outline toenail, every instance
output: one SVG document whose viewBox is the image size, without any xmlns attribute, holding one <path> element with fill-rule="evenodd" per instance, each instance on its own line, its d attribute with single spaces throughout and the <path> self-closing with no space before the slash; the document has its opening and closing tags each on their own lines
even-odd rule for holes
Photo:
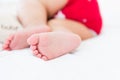
<svg viewBox="0 0 120 80">
<path fill-rule="evenodd" d="M 37 55 L 38 53 L 38 51 L 36 50 L 32 52 Z"/>
<path fill-rule="evenodd" d="M 34 46 L 30 46 L 30 49 L 35 50 L 37 48 Z"/>
</svg>

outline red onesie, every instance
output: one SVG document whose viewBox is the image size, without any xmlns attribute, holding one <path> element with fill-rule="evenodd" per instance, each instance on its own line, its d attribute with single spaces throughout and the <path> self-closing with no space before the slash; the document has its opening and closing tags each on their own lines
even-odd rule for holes
<svg viewBox="0 0 120 80">
<path fill-rule="evenodd" d="M 69 0 L 68 4 L 62 9 L 63 14 L 67 17 L 66 18 L 78 21 L 82 23 L 88 27 L 89 28 L 93 30 L 98 34 L 100 33 L 102 25 L 102 19 L 100 14 L 99 7 L 97 1 L 98 0 Z"/>
</svg>

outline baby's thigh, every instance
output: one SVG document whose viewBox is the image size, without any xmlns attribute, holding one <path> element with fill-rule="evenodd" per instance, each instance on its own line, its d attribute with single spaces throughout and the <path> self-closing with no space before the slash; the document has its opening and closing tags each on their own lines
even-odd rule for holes
<svg viewBox="0 0 120 80">
<path fill-rule="evenodd" d="M 57 12 L 61 9 L 67 4 L 68 0 L 39 0 L 46 8 L 47 10 L 49 15 L 52 16 L 55 14 L 57 13 L 55 12 Z"/>
</svg>

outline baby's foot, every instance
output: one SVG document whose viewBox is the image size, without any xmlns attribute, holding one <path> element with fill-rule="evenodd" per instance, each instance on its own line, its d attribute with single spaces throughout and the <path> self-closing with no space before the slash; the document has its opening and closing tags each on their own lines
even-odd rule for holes
<svg viewBox="0 0 120 80">
<path fill-rule="evenodd" d="M 71 51 L 77 48 L 79 45 L 81 41 L 80 37 L 77 35 L 72 33 L 64 32 L 47 32 L 49 33 L 44 33 L 36 34 L 32 35 L 27 41 L 29 45 L 30 44 L 32 50 L 34 54 L 35 55 L 40 58 L 42 58 L 44 60 L 49 60 L 55 58 L 56 58 L 65 54 L 66 54 Z"/>
<path fill-rule="evenodd" d="M 46 26 L 42 28 L 41 27 L 29 28 L 31 29 L 27 28 L 25 29 L 18 32 L 17 32 L 9 37 L 8 38 L 4 44 L 3 47 L 4 50 L 14 50 L 21 49 L 25 48 L 29 46 L 27 42 L 27 39 L 33 34 L 38 33 L 45 32 L 49 31 L 49 28 Z"/>
</svg>

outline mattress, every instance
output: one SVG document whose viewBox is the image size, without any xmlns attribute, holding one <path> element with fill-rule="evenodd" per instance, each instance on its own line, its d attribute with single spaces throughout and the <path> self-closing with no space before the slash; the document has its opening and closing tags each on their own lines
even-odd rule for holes
<svg viewBox="0 0 120 80">
<path fill-rule="evenodd" d="M 120 14 L 119 6 L 120 8 L 120 1 L 118 0 L 99 0 L 100 7 L 102 16 L 103 16 L 103 23 L 104 21 L 102 32 L 99 36 L 88 40 L 83 41 L 79 47 L 74 51 L 71 53 L 49 61 L 44 61 L 34 56 L 33 55 L 30 49 L 28 48 L 22 50 L 6 51 L 0 51 L 0 80 L 120 80 L 120 35 L 119 37 L 120 31 Z M 12 5 L 6 5 L 5 9 L 2 7 L 0 11 L 4 12 L 4 10 L 9 8 L 11 6 L 11 10 L 9 11 L 8 9 L 8 13 L 12 13 L 12 9 L 14 14 L 15 9 L 13 9 L 13 3 L 11 3 Z M 2 45 L 3 44 L 0 44 L 0 48 Z"/>
</svg>

